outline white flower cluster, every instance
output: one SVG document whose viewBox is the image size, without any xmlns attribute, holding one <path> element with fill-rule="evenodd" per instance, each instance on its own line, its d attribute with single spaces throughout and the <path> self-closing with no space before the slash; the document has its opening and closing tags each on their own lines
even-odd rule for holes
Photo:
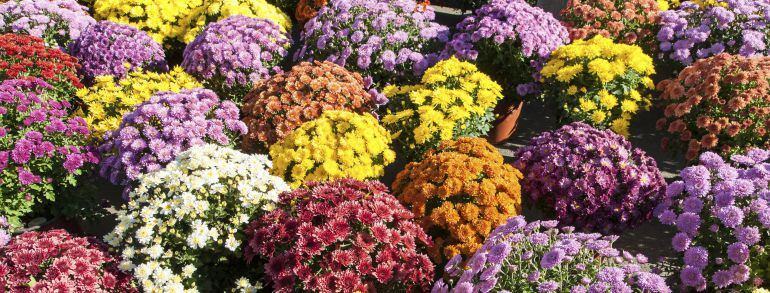
<svg viewBox="0 0 770 293">
<path fill-rule="evenodd" d="M 291 190 L 281 178 L 270 175 L 269 170 L 272 164 L 265 155 L 247 155 L 235 150 L 215 145 L 205 145 L 192 148 L 182 153 L 164 169 L 141 176 L 138 180 L 139 184 L 130 194 L 131 201 L 118 214 L 119 223 L 111 233 L 105 236 L 105 242 L 120 249 L 124 259 L 119 269 L 133 272 L 145 292 L 198 292 L 195 286 L 197 278 L 207 278 L 196 274 L 197 268 L 195 264 L 200 264 L 199 256 L 240 257 L 242 244 L 245 238 L 241 230 L 255 215 L 273 209 L 280 193 Z M 253 285 L 243 277 L 233 286 L 242 291 L 251 291 L 260 284 Z"/>
</svg>

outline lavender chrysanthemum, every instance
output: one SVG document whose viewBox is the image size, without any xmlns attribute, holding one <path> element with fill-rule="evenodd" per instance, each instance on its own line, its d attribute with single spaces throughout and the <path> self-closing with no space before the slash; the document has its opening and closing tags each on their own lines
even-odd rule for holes
<svg viewBox="0 0 770 293">
<path fill-rule="evenodd" d="M 279 26 L 270 20 L 236 15 L 208 25 L 184 50 L 184 58 L 181 65 L 186 72 L 204 81 L 208 87 L 216 90 L 221 96 L 234 87 L 244 88 L 243 94 L 248 91 L 253 83 L 282 71 L 280 67 L 288 53 L 288 48 L 291 44 L 291 39 Z M 238 99 L 243 97 L 234 97 Z"/>
<path fill-rule="evenodd" d="M 505 95 L 510 98 L 539 93 L 539 72 L 546 60 L 555 49 L 570 42 L 567 29 L 549 13 L 539 8 L 531 6 L 524 1 L 494 0 L 480 8 L 457 25 L 457 32 L 446 46 L 445 57 L 454 54 L 460 59 L 475 61 L 481 70 L 505 87 Z"/>
<path fill-rule="evenodd" d="M 69 43 L 78 38 L 85 29 L 96 22 L 88 13 L 88 9 L 74 0 L 13 0 L 0 4 L 0 32 L 32 35 L 43 39 L 48 46 L 61 48 L 65 52 Z"/>
<path fill-rule="evenodd" d="M 211 143 L 228 146 L 235 145 L 237 137 L 247 132 L 246 125 L 239 120 L 240 113 L 238 107 L 230 101 L 221 101 L 212 91 L 205 89 L 192 89 L 178 93 L 166 92 L 157 93 L 148 101 L 137 106 L 133 112 L 125 115 L 119 129 L 107 135 L 104 143 L 98 148 L 104 159 L 101 163 L 100 175 L 110 180 L 113 184 L 127 186 L 126 191 L 134 180 L 142 174 L 160 169 L 173 160 L 175 156 L 193 146 Z"/>
<path fill-rule="evenodd" d="M 661 276 L 641 270 L 647 260 L 642 254 L 634 255 L 611 248 L 617 236 L 602 236 L 598 234 L 573 233 L 573 229 L 566 227 L 560 229 L 555 221 L 537 221 L 526 224 L 522 216 L 509 218 L 507 223 L 495 228 L 490 234 L 483 245 L 467 262 L 466 266 L 458 267 L 461 262 L 459 255 L 452 259 L 445 269 L 449 278 L 436 281 L 432 291 L 438 293 L 455 292 L 495 292 L 562 292 L 567 289 L 571 289 L 575 292 L 586 292 L 590 288 L 592 292 L 631 292 L 638 291 L 656 293 L 670 293 L 671 291 Z"/>
<path fill-rule="evenodd" d="M 93 82 L 96 76 L 111 75 L 121 80 L 130 72 L 135 70 L 168 71 L 169 67 L 165 59 L 165 54 L 161 45 L 156 42 L 146 33 L 133 27 L 108 21 L 101 21 L 88 27 L 69 47 L 70 54 L 78 59 L 81 66 L 80 73 L 84 78 L 84 82 L 89 83 Z"/>
<path fill-rule="evenodd" d="M 330 61 L 367 76 L 377 85 L 382 85 L 415 80 L 428 68 L 438 62 L 440 52 L 449 37 L 449 29 L 434 22 L 435 14 L 431 7 L 421 7 L 413 0 L 374 1 L 368 0 L 331 0 L 324 8 L 320 9 L 317 16 L 306 23 L 301 36 L 302 45 L 294 56 L 295 61 L 304 60 Z"/>
<path fill-rule="evenodd" d="M 664 225 L 675 225 L 681 231 L 672 238 L 672 245 L 675 251 L 682 253 L 680 261 L 680 278 L 684 286 L 699 291 L 713 288 L 740 291 L 748 290 L 770 278 L 770 274 L 766 273 L 767 262 L 769 257 L 765 248 L 768 244 L 765 236 L 770 232 L 770 210 L 766 196 L 770 181 L 770 165 L 766 150 L 753 149 L 742 155 L 734 155 L 727 161 L 715 153 L 707 152 L 700 156 L 700 164 L 684 169 L 681 173 L 682 180 L 670 184 L 667 193 L 671 197 L 671 202 L 660 205 L 658 217 Z M 670 217 L 676 217 L 676 221 L 670 222 Z"/>
<path fill-rule="evenodd" d="M 660 29 L 656 37 L 660 43 L 661 57 L 670 59 L 680 63 L 685 66 L 690 65 L 694 60 L 706 58 L 725 52 L 744 56 L 767 55 L 770 50 L 767 43 L 770 30 L 770 3 L 763 0 L 725 0 L 719 2 L 725 5 L 712 5 L 705 7 L 700 7 L 697 3 L 688 1 L 675 10 L 662 11 L 660 15 Z"/>
</svg>

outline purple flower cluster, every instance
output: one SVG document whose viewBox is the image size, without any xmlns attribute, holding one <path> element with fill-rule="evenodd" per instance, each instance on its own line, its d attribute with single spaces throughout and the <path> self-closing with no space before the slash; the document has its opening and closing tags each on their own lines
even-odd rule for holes
<svg viewBox="0 0 770 293">
<path fill-rule="evenodd" d="M 559 224 L 555 221 L 539 221 L 528 223 L 519 215 L 510 219 L 491 233 L 481 248 L 462 266 L 461 254 L 456 256 L 445 265 L 445 272 L 448 280 L 440 279 L 434 285 L 432 293 L 457 292 L 514 292 L 634 292 L 667 293 L 671 291 L 661 276 L 641 270 L 641 266 L 647 262 L 647 258 L 642 254 L 635 255 L 615 249 L 611 246 L 618 236 L 604 236 L 597 234 L 573 233 L 573 227 L 554 228 Z"/>
<path fill-rule="evenodd" d="M 476 61 L 480 69 L 499 83 L 505 85 L 506 95 L 511 98 L 516 94 L 520 96 L 539 93 L 539 85 L 535 82 L 540 79 L 539 72 L 551 52 L 570 41 L 568 31 L 552 14 L 531 6 L 522 0 L 493 0 L 477 10 L 457 25 L 457 32 L 446 47 L 445 55 L 455 54 L 459 59 Z"/>
<path fill-rule="evenodd" d="M 0 4 L 0 32 L 32 35 L 41 38 L 51 47 L 58 47 L 65 51 L 70 42 L 78 38 L 85 29 L 96 22 L 88 13 L 88 8 L 81 5 L 75 0 L 48 0 L 44 1 L 34 0 L 12 0 Z"/>
<path fill-rule="evenodd" d="M 127 186 L 125 191 L 129 191 L 129 185 L 142 174 L 158 170 L 173 160 L 180 153 L 194 146 L 210 143 L 228 146 L 236 145 L 235 138 L 248 132 L 246 125 L 239 120 L 240 114 L 238 107 L 230 101 L 221 101 L 213 91 L 199 88 L 178 93 L 168 92 L 157 93 L 149 100 L 137 106 L 134 111 L 125 115 L 119 129 L 106 135 L 106 141 L 98 148 L 103 158 L 101 165 L 100 175 L 108 179 L 114 184 Z"/>
<path fill-rule="evenodd" d="M 770 52 L 767 39 L 770 34 L 770 2 L 763 0 L 725 0 L 726 8 L 719 5 L 700 7 L 694 2 L 685 2 L 676 10 L 663 11 L 660 15 L 661 27 L 657 36 L 663 56 L 687 66 L 691 64 L 696 60 L 705 58 L 725 52 L 735 55 L 739 54 L 743 56 L 766 55 Z"/>
<path fill-rule="evenodd" d="M 382 85 L 416 80 L 428 68 L 438 61 L 440 52 L 449 37 L 449 29 L 434 22 L 435 14 L 432 8 L 419 6 L 414 0 L 375 1 L 367 0 L 332 0 L 319 11 L 316 17 L 307 22 L 301 35 L 302 46 L 295 55 L 295 61 L 304 60 L 330 61 L 345 67 L 350 70 L 372 78 L 375 84 Z"/>
<path fill-rule="evenodd" d="M 767 269 L 767 263 L 760 260 L 760 256 L 768 256 L 764 248 L 767 244 L 767 236 L 770 231 L 770 208 L 768 204 L 770 197 L 770 151 L 757 149 L 752 149 L 745 155 L 734 155 L 729 163 L 717 154 L 710 152 L 703 153 L 700 157 L 700 164 L 681 170 L 681 179 L 669 185 L 666 191 L 671 198 L 659 205 L 657 216 L 663 224 L 675 226 L 679 232 L 672 238 L 672 247 L 678 252 L 682 253 L 681 268 L 679 276 L 683 285 L 701 291 L 714 288 L 721 289 L 747 289 L 767 281 L 767 275 L 763 275 L 756 270 L 763 271 Z"/>
<path fill-rule="evenodd" d="M 11 238 L 11 236 L 8 230 L 10 228 L 6 217 L 2 216 L 0 216 L 0 248 L 4 247 L 6 245 L 10 242 Z"/>
<path fill-rule="evenodd" d="M 184 58 L 182 65 L 185 71 L 208 82 L 220 83 L 213 88 L 218 88 L 222 86 L 230 87 L 238 85 L 250 88 L 252 83 L 281 71 L 280 66 L 288 53 L 287 48 L 291 45 L 291 41 L 278 25 L 267 19 L 260 19 L 237 15 L 208 25 L 184 50 Z"/>
<path fill-rule="evenodd" d="M 98 163 L 98 159 L 95 153 L 85 146 L 90 134 L 85 120 L 80 117 L 69 117 L 68 112 L 72 106 L 66 101 L 58 101 L 52 98 L 53 87 L 39 79 L 27 79 L 23 80 L 7 80 L 0 83 L 0 199 L 3 203 L 0 207 L 0 213 L 8 217 L 16 225 L 19 217 L 30 211 L 35 201 L 54 200 L 57 192 L 76 185 L 80 174 L 88 165 Z"/>
<path fill-rule="evenodd" d="M 88 83 L 92 82 L 96 76 L 111 75 L 119 79 L 124 78 L 129 72 L 141 69 L 155 71 L 168 71 L 169 67 L 165 59 L 165 54 L 161 45 L 156 42 L 146 33 L 133 27 L 108 21 L 101 21 L 88 27 L 69 47 L 70 54 L 78 59 L 81 66 L 80 73 L 84 78 L 84 82 Z"/>
<path fill-rule="evenodd" d="M 544 133 L 533 139 L 516 153 L 514 166 L 521 170 L 525 177 L 522 182 L 523 193 L 529 194 L 532 200 L 542 205 L 555 215 L 564 225 L 573 225 L 583 230 L 603 232 L 620 232 L 652 218 L 654 209 L 665 196 L 666 183 L 653 158 L 646 155 L 642 150 L 635 148 L 623 137 L 609 130 L 599 130 L 579 121 L 562 127 L 556 131 Z"/>
</svg>

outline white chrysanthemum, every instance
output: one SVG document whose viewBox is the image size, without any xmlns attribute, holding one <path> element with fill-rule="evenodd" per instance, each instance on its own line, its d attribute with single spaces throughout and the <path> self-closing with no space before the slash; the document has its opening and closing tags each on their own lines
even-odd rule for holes
<svg viewBox="0 0 770 293">
<path fill-rule="evenodd" d="M 159 259 L 164 252 L 163 249 L 160 245 L 157 244 L 150 247 L 146 250 L 146 254 L 150 256 L 150 258 L 155 259 Z"/>
<path fill-rule="evenodd" d="M 235 251 L 239 248 L 240 244 L 232 234 L 231 235 L 230 234 L 225 242 L 225 247 L 231 250 L 231 251 Z"/>
<path fill-rule="evenodd" d="M 121 269 L 132 270 L 144 287 L 166 292 L 197 292 L 195 287 L 186 288 L 180 284 L 196 284 L 199 278 L 209 278 L 202 273 L 195 274 L 202 258 L 210 261 L 235 260 L 240 261 L 244 238 L 236 231 L 241 231 L 251 218 L 260 215 L 263 211 L 273 209 L 280 193 L 289 191 L 289 186 L 281 179 L 270 174 L 269 169 L 272 164 L 265 155 L 247 155 L 231 149 L 215 145 L 205 145 L 192 148 L 180 154 L 163 169 L 140 176 L 137 185 L 130 194 L 132 200 L 118 214 L 119 225 L 103 239 L 111 245 L 122 249 L 122 253 L 129 263 L 121 263 Z M 255 291 L 256 286 L 249 284 L 240 291 Z"/>
<path fill-rule="evenodd" d="M 196 270 L 196 268 L 194 265 L 191 264 L 185 265 L 182 270 L 182 276 L 187 277 L 191 277 Z"/>
<path fill-rule="evenodd" d="M 141 244 L 147 244 L 152 240 L 153 232 L 152 227 L 150 226 L 144 226 L 136 230 L 136 237 L 137 241 Z"/>
</svg>

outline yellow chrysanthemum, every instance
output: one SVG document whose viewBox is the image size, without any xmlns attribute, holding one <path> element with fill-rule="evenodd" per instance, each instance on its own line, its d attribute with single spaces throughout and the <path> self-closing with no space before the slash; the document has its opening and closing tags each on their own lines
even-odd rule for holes
<svg viewBox="0 0 770 293">
<path fill-rule="evenodd" d="M 468 136 L 483 135 L 493 118 L 491 111 L 502 97 L 502 87 L 478 70 L 475 65 L 452 57 L 437 64 L 425 71 L 420 84 L 396 87 L 392 86 L 387 87 L 382 91 L 391 101 L 391 110 L 381 119 L 384 126 L 392 132 L 399 134 L 396 138 L 409 156 L 419 156 L 429 148 L 437 146 L 440 141 L 456 138 L 461 135 Z"/>
<path fill-rule="evenodd" d="M 148 100 L 154 94 L 161 91 L 168 91 L 179 92 L 184 89 L 191 89 L 203 86 L 179 67 L 175 67 L 169 73 L 163 73 L 136 71 L 130 73 L 124 79 L 117 81 L 111 76 L 103 76 L 97 77 L 93 86 L 79 90 L 76 95 L 88 106 L 87 113 L 83 116 L 91 129 L 94 138 L 100 140 L 104 134 L 118 128 L 123 115 L 131 111 L 135 106 Z"/>
<path fill-rule="evenodd" d="M 594 101 L 583 98 L 582 97 L 579 101 L 580 107 L 579 105 L 580 110 L 584 111 L 585 112 L 589 112 L 598 108 L 595 102 Z"/>
<path fill-rule="evenodd" d="M 184 43 L 192 41 L 208 22 L 221 20 L 234 15 L 241 15 L 271 20 L 287 31 L 291 30 L 291 19 L 279 9 L 263 0 L 195 0 L 181 1 L 159 0 L 100 0 L 94 2 L 94 16 L 100 20 L 106 20 L 131 25 L 145 31 L 158 42 L 169 46 L 169 42 L 174 40 Z"/>
<path fill-rule="evenodd" d="M 626 137 L 630 136 L 629 129 L 630 124 L 628 120 L 621 118 L 613 121 L 610 127 L 612 131 L 625 137 Z"/>
<path fill-rule="evenodd" d="M 559 108 L 563 110 L 565 119 L 572 121 L 585 121 L 596 127 L 616 129 L 627 132 L 622 125 L 630 120 L 630 116 L 621 120 L 622 115 L 635 114 L 641 108 L 645 109 L 650 104 L 649 97 L 643 97 L 640 91 L 654 88 L 654 83 L 650 77 L 655 71 L 652 58 L 645 54 L 639 46 L 614 43 L 611 39 L 598 35 L 588 40 L 578 40 L 555 50 L 541 71 L 546 95 L 554 98 L 560 103 Z"/>
<path fill-rule="evenodd" d="M 600 110 L 592 112 L 591 117 L 592 122 L 598 124 L 604 122 L 607 116 L 606 112 Z"/>
<path fill-rule="evenodd" d="M 603 108 L 606 109 L 610 110 L 614 108 L 618 105 L 618 101 L 617 97 L 616 97 L 605 90 L 603 90 L 599 92 L 599 100 Z"/>
<path fill-rule="evenodd" d="M 376 179 L 384 174 L 384 168 L 395 160 L 395 153 L 390 147 L 391 140 L 390 135 L 378 122 L 374 117 L 368 114 L 364 115 L 343 111 L 326 111 L 317 119 L 303 124 L 283 140 L 271 146 L 269 152 L 274 165 L 272 171 L 274 175 L 283 177 L 294 188 L 301 186 L 305 181 L 326 181 L 343 178 L 351 178 L 361 180 Z"/>
</svg>

